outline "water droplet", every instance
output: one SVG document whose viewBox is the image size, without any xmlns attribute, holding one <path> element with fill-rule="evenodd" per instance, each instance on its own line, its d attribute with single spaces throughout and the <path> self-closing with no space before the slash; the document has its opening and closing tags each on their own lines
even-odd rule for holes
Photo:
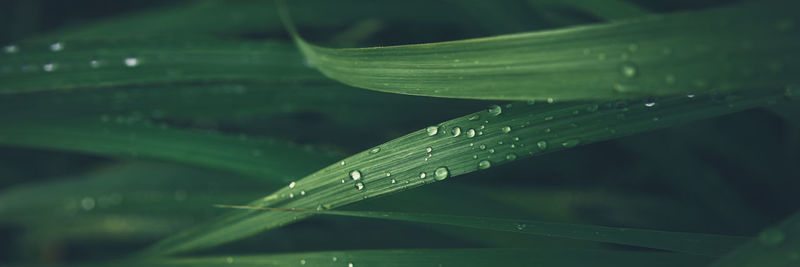
<svg viewBox="0 0 800 267">
<path fill-rule="evenodd" d="M 62 50 L 63 50 L 64 46 L 63 43 L 59 42 L 55 42 L 57 43 L 54 43 L 49 46 L 50 50 L 54 52 L 58 52 Z"/>
<path fill-rule="evenodd" d="M 536 144 L 539 149 L 544 150 L 547 148 L 547 142 L 543 140 L 542 141 L 538 141 Z"/>
<path fill-rule="evenodd" d="M 289 193 L 288 197 L 289 195 L 289 198 L 294 198 L 294 193 Z"/>
<path fill-rule="evenodd" d="M 432 152 L 432 148 L 430 147 L 428 147 L 425 149 L 427 153 L 428 153 Z"/>
<path fill-rule="evenodd" d="M 90 197 L 86 196 L 88 197 L 84 197 L 81 201 L 80 204 L 83 209 L 87 211 L 92 210 L 95 206 L 96 203 L 94 198 Z"/>
<path fill-rule="evenodd" d="M 480 115 L 476 114 L 471 115 L 468 119 L 468 120 L 473 121 L 480 119 Z"/>
<path fill-rule="evenodd" d="M 482 170 L 487 169 L 491 167 L 491 162 L 487 160 L 483 160 L 478 163 L 478 169 Z"/>
<path fill-rule="evenodd" d="M 100 61 L 96 60 L 91 60 L 90 63 L 90 67 L 95 68 L 96 68 L 100 67 L 101 63 Z"/>
<path fill-rule="evenodd" d="M 492 148 L 487 151 L 491 154 L 495 153 L 495 149 Z"/>
<path fill-rule="evenodd" d="M 305 259 L 301 259 L 300 262 L 301 265 L 305 265 L 306 264 L 306 260 Z"/>
<path fill-rule="evenodd" d="M 302 196 L 306 195 L 306 193 L 303 189 L 302 191 L 301 189 L 300 194 Z"/>
<path fill-rule="evenodd" d="M 513 153 L 510 153 L 506 155 L 506 159 L 510 161 L 512 161 L 516 159 L 517 157 L 517 155 Z"/>
<path fill-rule="evenodd" d="M 296 182 L 293 181 L 289 183 L 289 188 L 294 188 L 296 186 Z"/>
<path fill-rule="evenodd" d="M 349 174 L 352 180 L 358 180 L 362 178 L 362 173 L 358 170 L 352 170 Z"/>
<path fill-rule="evenodd" d="M 772 228 L 765 230 L 759 234 L 758 239 L 765 245 L 772 246 L 780 244 L 784 239 L 785 237 L 783 232 L 778 229 Z"/>
<path fill-rule="evenodd" d="M 385 171 L 385 176 L 387 177 L 391 177 L 392 174 L 391 173 L 387 171 L 386 173 Z"/>
<path fill-rule="evenodd" d="M 381 150 L 381 148 L 380 147 L 376 147 L 369 151 L 370 154 L 376 154 L 380 152 Z"/>
<path fill-rule="evenodd" d="M 553 98 L 547 98 L 546 101 L 548 104 L 553 104 L 555 101 L 555 99 Z"/>
<path fill-rule="evenodd" d="M 689 98 L 693 98 L 696 96 L 693 94 L 687 94 L 687 97 Z"/>
<path fill-rule="evenodd" d="M 645 107 L 652 107 L 656 106 L 656 103 L 654 99 L 648 99 L 644 104 Z"/>
<path fill-rule="evenodd" d="M 520 138 L 518 137 L 514 137 L 513 140 L 516 141 L 520 141 Z"/>
<path fill-rule="evenodd" d="M 396 179 L 391 179 L 391 183 L 394 184 L 397 182 Z"/>
<path fill-rule="evenodd" d="M 634 78 L 637 74 L 638 71 L 637 66 L 630 62 L 625 62 L 620 65 L 620 71 L 624 78 Z"/>
<path fill-rule="evenodd" d="M 504 133 L 509 133 L 511 131 L 511 127 L 509 126 L 505 126 L 501 128 L 501 131 Z"/>
<path fill-rule="evenodd" d="M 451 133 L 453 137 L 457 137 L 457 136 L 461 135 L 461 128 L 456 126 L 457 127 L 455 127 L 451 129 Z"/>
<path fill-rule="evenodd" d="M 363 190 L 365 186 L 364 187 L 364 183 L 360 182 L 356 182 L 358 183 L 355 183 L 354 187 L 358 190 Z"/>
<path fill-rule="evenodd" d="M 543 119 L 546 121 L 549 121 L 554 119 L 554 117 L 552 116 L 547 116 Z"/>
<path fill-rule="evenodd" d="M 486 145 L 484 144 L 482 144 L 478 147 L 482 150 L 485 150 L 486 149 Z"/>
<path fill-rule="evenodd" d="M 8 45 L 4 47 L 4 52 L 8 54 L 13 54 L 18 52 L 19 50 L 19 48 L 15 45 Z"/>
<path fill-rule="evenodd" d="M 549 133 L 553 130 L 550 128 L 545 128 L 543 131 L 546 133 Z"/>
<path fill-rule="evenodd" d="M 444 166 L 437 168 L 434 172 L 434 179 L 438 181 L 444 180 L 444 179 L 448 178 L 449 174 L 449 170 L 445 167 Z"/>
<path fill-rule="evenodd" d="M 42 66 L 42 69 L 47 72 L 51 72 L 55 71 L 58 67 L 58 65 L 54 63 L 47 63 Z"/>
<path fill-rule="evenodd" d="M 352 263 L 348 263 L 348 267 L 354 267 L 354 264 Z"/>
<path fill-rule="evenodd" d="M 337 262 L 338 260 L 339 259 L 335 256 L 332 257 L 332 262 Z"/>
<path fill-rule="evenodd" d="M 526 224 L 522 223 L 517 223 L 515 226 L 516 229 L 520 231 L 523 231 L 527 226 Z"/>
<path fill-rule="evenodd" d="M 227 256 L 226 261 L 228 264 L 232 264 L 234 262 L 234 258 L 232 257 L 228 257 Z"/>
<path fill-rule="evenodd" d="M 419 178 L 423 178 L 422 179 L 426 178 L 427 174 L 425 172 L 421 172 L 419 175 Z"/>
<path fill-rule="evenodd" d="M 565 148 L 569 148 L 577 146 L 580 142 L 580 141 L 576 139 L 571 139 L 573 140 L 569 140 L 562 142 L 562 146 Z"/>
<path fill-rule="evenodd" d="M 430 126 L 426 128 L 426 133 L 427 131 L 428 136 L 433 136 L 437 134 L 439 130 L 439 127 L 435 126 Z"/>
<path fill-rule="evenodd" d="M 339 165 L 341 166 L 345 166 L 346 164 L 346 162 L 344 161 L 340 161 Z"/>
<path fill-rule="evenodd" d="M 488 113 L 494 116 L 497 116 L 501 114 L 502 113 L 502 109 L 500 106 L 496 105 L 493 105 L 488 108 Z"/>
<path fill-rule="evenodd" d="M 472 138 L 476 135 L 476 131 L 474 129 L 470 129 L 466 131 L 466 135 L 468 138 Z"/>
<path fill-rule="evenodd" d="M 124 64 L 128 67 L 135 67 L 139 65 L 139 61 L 138 58 L 133 57 L 129 57 L 124 60 Z"/>
</svg>

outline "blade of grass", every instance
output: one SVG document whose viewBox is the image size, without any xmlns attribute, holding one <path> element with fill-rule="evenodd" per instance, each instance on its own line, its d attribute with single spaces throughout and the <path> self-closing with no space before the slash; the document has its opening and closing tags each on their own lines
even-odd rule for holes
<svg viewBox="0 0 800 267">
<path fill-rule="evenodd" d="M 739 248 L 709 266 L 715 267 L 758 266 L 764 267 L 797 266 L 800 262 L 800 213 L 795 213 L 783 221 L 776 225 L 765 229 L 756 237 Z"/>
<path fill-rule="evenodd" d="M 331 154 L 322 153 L 287 142 L 273 139 L 233 137 L 214 133 L 170 128 L 163 124 L 154 125 L 139 117 L 128 117 L 119 122 L 114 119 L 99 116 L 95 118 L 74 118 L 70 119 L 54 117 L 49 120 L 37 120 L 3 124 L 0 130 L 0 144 L 14 146 L 51 149 L 61 149 L 114 157 L 143 158 L 171 161 L 231 171 L 247 175 L 265 183 L 281 184 L 306 174 L 316 166 L 323 166 L 335 160 Z"/>
<path fill-rule="evenodd" d="M 630 228 L 613 227 L 543 222 L 537 221 L 496 218 L 446 215 L 372 211 L 324 211 L 292 210 L 230 205 L 214 205 L 220 208 L 261 210 L 267 211 L 311 213 L 315 214 L 344 216 L 425 223 L 439 224 L 528 234 L 594 241 L 650 248 L 700 255 L 718 257 L 727 253 L 744 242 L 746 238 L 742 237 L 706 234 L 662 231 Z"/>
<path fill-rule="evenodd" d="M 784 86 L 797 80 L 799 57 L 795 56 L 800 39 L 792 22 L 800 19 L 794 10 L 800 4 L 789 1 L 755 2 L 707 11 L 651 16 L 643 19 L 547 31 L 429 44 L 353 49 L 334 49 L 315 46 L 303 40 L 289 21 L 286 10 L 282 9 L 289 30 L 306 58 L 326 76 L 352 86 L 394 93 L 442 97 L 505 100 L 556 99 L 560 100 L 629 98 L 741 90 L 755 87 L 764 88 Z"/>
<path fill-rule="evenodd" d="M 576 146 L 670 126 L 684 122 L 708 118 L 783 100 L 784 91 L 762 89 L 745 91 L 730 95 L 668 97 L 654 102 L 618 101 L 595 104 L 510 104 L 503 107 L 493 106 L 487 110 L 431 126 L 357 154 L 308 176 L 259 200 L 252 202 L 248 206 L 307 209 L 330 209 L 365 199 L 403 190 L 442 180 L 446 178 L 480 170 L 526 157 L 572 148 Z M 266 213 L 251 211 L 239 211 L 163 240 L 143 253 L 153 255 L 173 254 L 225 243 L 269 229 L 284 225 L 308 216 L 304 214 Z M 293 197 L 302 192 L 303 197 Z"/>
</svg>

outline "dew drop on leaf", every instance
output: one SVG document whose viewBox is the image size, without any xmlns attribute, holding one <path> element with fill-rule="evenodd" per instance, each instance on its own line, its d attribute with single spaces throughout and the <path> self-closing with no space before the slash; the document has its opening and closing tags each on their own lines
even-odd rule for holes
<svg viewBox="0 0 800 267">
<path fill-rule="evenodd" d="M 4 47 L 4 52 L 8 54 L 13 54 L 18 52 L 19 50 L 19 48 L 15 45 L 8 45 Z"/>
<path fill-rule="evenodd" d="M 128 67 L 132 67 L 131 68 L 135 67 L 139 65 L 139 61 L 138 58 L 133 57 L 129 57 L 124 60 L 124 64 Z"/>
<path fill-rule="evenodd" d="M 457 126 L 453 128 L 452 127 L 451 132 L 452 136 L 455 137 L 460 136 L 462 132 L 460 127 Z"/>
<path fill-rule="evenodd" d="M 358 190 L 363 190 L 365 186 L 364 187 L 364 183 L 360 182 L 358 182 L 353 186 Z"/>
<path fill-rule="evenodd" d="M 449 174 L 449 171 L 445 166 L 437 168 L 434 172 L 434 179 L 438 181 L 444 180 L 444 179 L 448 178 Z"/>
<path fill-rule="evenodd" d="M 352 180 L 358 180 L 362 178 L 362 173 L 358 170 L 352 170 L 349 174 Z"/>
<path fill-rule="evenodd" d="M 289 188 L 294 188 L 296 186 L 296 182 L 292 181 L 294 182 L 290 182 L 289 184 Z"/>
<path fill-rule="evenodd" d="M 544 150 L 546 149 L 548 145 L 546 141 L 542 140 L 543 141 L 538 141 L 536 144 L 539 149 Z"/>
<path fill-rule="evenodd" d="M 370 154 L 376 154 L 380 152 L 381 150 L 381 148 L 380 147 L 376 147 L 369 151 Z"/>
<path fill-rule="evenodd" d="M 467 133 L 465 133 L 468 138 L 472 138 L 476 135 L 476 131 L 474 129 L 470 129 L 465 132 Z"/>
<path fill-rule="evenodd" d="M 505 126 L 501 128 L 501 131 L 504 133 L 509 133 L 511 131 L 511 127 L 509 126 Z"/>
<path fill-rule="evenodd" d="M 419 178 L 423 178 L 422 179 L 426 178 L 427 174 L 425 172 L 421 172 L 419 175 Z"/>
<path fill-rule="evenodd" d="M 51 72 L 55 71 L 58 67 L 58 65 L 54 63 L 47 63 L 42 66 L 42 69 L 47 72 Z"/>
<path fill-rule="evenodd" d="M 483 160 L 478 163 L 478 169 L 482 170 L 487 169 L 491 167 L 491 162 L 487 160 Z"/>
<path fill-rule="evenodd" d="M 637 76 L 638 70 L 636 66 L 633 63 L 629 62 L 625 62 L 620 65 L 620 71 L 624 78 L 633 78 Z"/>
<path fill-rule="evenodd" d="M 435 126 L 430 126 L 426 128 L 426 133 L 427 131 L 428 136 L 433 136 L 437 134 L 439 130 L 439 127 Z"/>
<path fill-rule="evenodd" d="M 512 161 L 516 159 L 517 157 L 517 155 L 513 153 L 510 153 L 506 155 L 506 159 L 510 161 Z"/>
<path fill-rule="evenodd" d="M 501 114 L 502 113 L 502 109 L 500 106 L 496 105 L 493 105 L 488 108 L 488 113 L 494 116 L 497 116 Z"/>
</svg>

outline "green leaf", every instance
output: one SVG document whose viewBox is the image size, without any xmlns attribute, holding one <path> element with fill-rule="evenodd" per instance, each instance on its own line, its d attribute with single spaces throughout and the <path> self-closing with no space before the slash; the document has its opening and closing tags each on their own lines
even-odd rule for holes
<svg viewBox="0 0 800 267">
<path fill-rule="evenodd" d="M 766 267 L 782 267 L 797 266 L 800 261 L 800 213 L 794 213 L 788 218 L 776 225 L 765 229 L 756 237 L 739 248 L 709 266 L 716 267 L 734 267 L 738 266 L 747 267 L 753 266 Z"/>
<path fill-rule="evenodd" d="M 224 205 L 215 205 L 221 208 L 246 209 L 263 210 L 281 212 L 296 212 L 326 215 L 333 215 L 426 223 L 441 224 L 491 230 L 521 233 L 544 236 L 603 242 L 665 250 L 700 255 L 718 257 L 730 251 L 745 241 L 744 237 L 691 233 L 673 232 L 627 228 L 555 223 L 536 221 L 481 217 L 443 215 L 439 214 L 423 214 L 392 212 L 368 211 L 317 211 L 273 209 L 246 206 Z"/>
<path fill-rule="evenodd" d="M 423 266 L 486 266 L 490 265 L 513 266 L 616 266 L 698 266 L 708 262 L 707 258 L 669 253 L 601 250 L 557 249 L 482 248 L 484 249 L 416 249 L 394 250 L 367 250 L 314 252 L 268 255 L 251 255 L 220 257 L 187 258 L 147 260 L 137 264 L 143 264 L 152 266 L 304 266 Z"/>
<path fill-rule="evenodd" d="M 711 117 L 776 102 L 784 97 L 784 90 L 763 90 L 745 91 L 729 95 L 714 95 L 670 97 L 651 101 L 616 101 L 597 104 L 550 104 L 544 103 L 531 105 L 520 103 L 491 107 L 486 110 L 431 126 L 344 159 L 339 163 L 320 170 L 249 205 L 259 207 L 310 209 L 329 209 L 366 199 L 419 186 L 531 156 L 572 148 L 581 145 Z M 146 254 L 172 254 L 228 242 L 305 218 L 308 214 L 266 213 L 251 211 L 239 211 L 166 239 L 150 248 Z"/>
<path fill-rule="evenodd" d="M 439 43 L 353 49 L 335 49 L 319 47 L 308 43 L 298 36 L 291 23 L 287 22 L 296 42 L 307 59 L 326 76 L 352 86 L 394 93 L 440 97 L 508 100 L 554 99 L 561 100 L 630 98 L 732 91 L 753 88 L 783 87 L 797 80 L 800 40 L 793 23 L 799 19 L 797 13 L 790 11 L 798 8 L 800 4 L 790 1 L 771 1 L 744 4 L 707 11 L 651 16 L 643 19 L 554 30 Z"/>
</svg>

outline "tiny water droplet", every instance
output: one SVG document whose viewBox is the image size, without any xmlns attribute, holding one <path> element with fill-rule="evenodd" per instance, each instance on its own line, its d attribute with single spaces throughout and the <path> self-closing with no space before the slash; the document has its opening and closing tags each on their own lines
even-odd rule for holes
<svg viewBox="0 0 800 267">
<path fill-rule="evenodd" d="M 354 264 L 352 263 L 348 263 L 348 267 L 354 267 Z"/>
<path fill-rule="evenodd" d="M 543 119 L 546 121 L 549 121 L 554 119 L 554 117 L 552 116 L 547 116 Z"/>
<path fill-rule="evenodd" d="M 504 133 L 509 133 L 511 131 L 511 127 L 509 126 L 505 126 L 501 128 L 501 131 Z"/>
<path fill-rule="evenodd" d="M 58 66 L 56 63 L 47 63 L 42 66 L 42 69 L 47 72 L 52 72 L 56 70 L 57 70 Z"/>
<path fill-rule="evenodd" d="M 434 172 L 434 179 L 438 181 L 444 180 L 444 179 L 448 178 L 449 174 L 449 170 L 445 167 L 444 166 L 437 168 Z"/>
<path fill-rule="evenodd" d="M 487 151 L 491 154 L 495 153 L 495 149 L 492 148 Z"/>
<path fill-rule="evenodd" d="M 376 154 L 380 152 L 381 150 L 381 148 L 380 147 L 376 147 L 369 151 L 370 154 Z"/>
<path fill-rule="evenodd" d="M 555 99 L 553 98 L 547 98 L 546 101 L 548 104 L 553 104 L 555 101 Z"/>
<path fill-rule="evenodd" d="M 491 167 L 491 162 L 487 160 L 483 160 L 478 163 L 478 169 L 482 170 L 487 169 Z"/>
<path fill-rule="evenodd" d="M 476 134 L 476 133 L 475 129 L 470 129 L 466 131 L 466 136 L 469 138 L 473 138 Z"/>
<path fill-rule="evenodd" d="M 339 259 L 335 256 L 332 257 L 332 262 L 337 262 L 338 260 Z"/>
<path fill-rule="evenodd" d="M 520 231 L 524 230 L 527 226 L 526 224 L 522 223 L 517 223 L 515 226 L 516 229 Z"/>
<path fill-rule="evenodd" d="M 439 130 L 439 127 L 435 126 L 430 126 L 426 128 L 426 133 L 427 131 L 428 136 L 433 136 L 437 134 Z"/>
<path fill-rule="evenodd" d="M 502 113 L 502 109 L 500 106 L 496 105 L 493 105 L 489 107 L 488 110 L 487 110 L 490 115 L 497 116 L 501 114 Z"/>
<path fill-rule="evenodd" d="M 391 173 L 387 171 L 386 173 L 385 171 L 385 176 L 387 177 L 391 177 L 392 174 Z"/>
<path fill-rule="evenodd" d="M 485 150 L 486 149 L 486 145 L 484 144 L 482 144 L 478 147 L 482 150 Z"/>
<path fill-rule="evenodd" d="M 96 60 L 91 60 L 90 63 L 90 67 L 95 68 L 101 67 L 99 66 L 101 65 L 100 61 Z"/>
<path fill-rule="evenodd" d="M 355 183 L 354 187 L 358 190 L 363 190 L 365 186 L 364 187 L 364 183 L 360 182 L 356 182 L 358 183 Z"/>
<path fill-rule="evenodd" d="M 576 139 L 571 139 L 573 140 L 569 140 L 562 142 L 562 146 L 565 148 L 569 148 L 577 146 L 580 142 L 580 141 Z"/>
<path fill-rule="evenodd" d="M 227 257 L 226 260 L 227 263 L 230 264 L 234 262 L 234 258 L 232 257 Z"/>
<path fill-rule="evenodd" d="M 460 136 L 462 131 L 460 127 L 457 126 L 451 129 L 451 135 L 454 137 Z"/>
<path fill-rule="evenodd" d="M 637 74 L 638 71 L 637 66 L 630 62 L 625 62 L 620 65 L 620 71 L 624 78 L 634 78 Z"/>
<path fill-rule="evenodd" d="M 349 174 L 352 180 L 358 180 L 362 178 L 362 173 L 358 170 L 352 170 Z"/>
<path fill-rule="evenodd" d="M 50 50 L 54 52 L 58 52 L 62 50 L 63 50 L 64 46 L 63 43 L 59 42 L 55 42 L 57 43 L 54 43 L 49 46 Z"/>
<path fill-rule="evenodd" d="M 94 208 L 96 203 L 94 198 L 90 197 L 87 196 L 82 199 L 80 203 L 83 210 L 89 211 L 93 209 Z"/>
<path fill-rule="evenodd" d="M 696 96 L 693 94 L 687 94 L 687 97 L 689 98 L 693 98 Z"/>
<path fill-rule="evenodd" d="M 512 161 L 516 159 L 517 157 L 517 155 L 513 153 L 510 153 L 506 155 L 506 159 L 510 161 Z"/>
<path fill-rule="evenodd" d="M 426 178 L 427 174 L 425 172 L 421 172 L 419 175 L 419 178 L 423 178 L 422 179 Z"/>
<path fill-rule="evenodd" d="M 296 182 L 293 181 L 289 183 L 289 188 L 294 188 L 296 186 Z"/>
<path fill-rule="evenodd" d="M 306 195 L 306 193 L 303 189 L 302 191 L 301 189 L 300 194 L 302 196 Z"/>
<path fill-rule="evenodd" d="M 301 259 L 300 262 L 301 265 L 305 265 L 306 264 L 306 260 L 305 259 Z"/>
<path fill-rule="evenodd" d="M 139 65 L 139 61 L 138 58 L 133 57 L 129 57 L 124 60 L 124 64 L 128 67 L 132 67 L 131 68 L 135 67 Z"/>
<path fill-rule="evenodd" d="M 15 45 L 8 45 L 4 47 L 4 52 L 8 54 L 13 54 L 18 52 L 19 50 L 19 48 Z"/>
<path fill-rule="evenodd" d="M 391 183 L 394 184 L 397 182 L 396 179 L 391 179 Z"/>
<path fill-rule="evenodd" d="M 346 164 L 346 162 L 344 161 L 340 161 L 339 165 L 341 166 L 345 166 Z"/>
<path fill-rule="evenodd" d="M 653 100 L 646 100 L 648 101 L 644 103 L 645 108 L 646 107 L 652 107 L 656 106 L 656 102 Z"/>
<path fill-rule="evenodd" d="M 473 121 L 480 119 L 480 115 L 478 114 L 474 114 L 468 118 L 468 120 Z"/>
<path fill-rule="evenodd" d="M 427 153 L 428 153 L 432 152 L 432 148 L 430 147 L 428 147 L 425 149 Z"/>
<path fill-rule="evenodd" d="M 543 141 L 538 141 L 536 144 L 539 149 L 544 150 L 546 149 L 548 144 L 547 143 L 546 141 L 542 140 Z"/>
</svg>

